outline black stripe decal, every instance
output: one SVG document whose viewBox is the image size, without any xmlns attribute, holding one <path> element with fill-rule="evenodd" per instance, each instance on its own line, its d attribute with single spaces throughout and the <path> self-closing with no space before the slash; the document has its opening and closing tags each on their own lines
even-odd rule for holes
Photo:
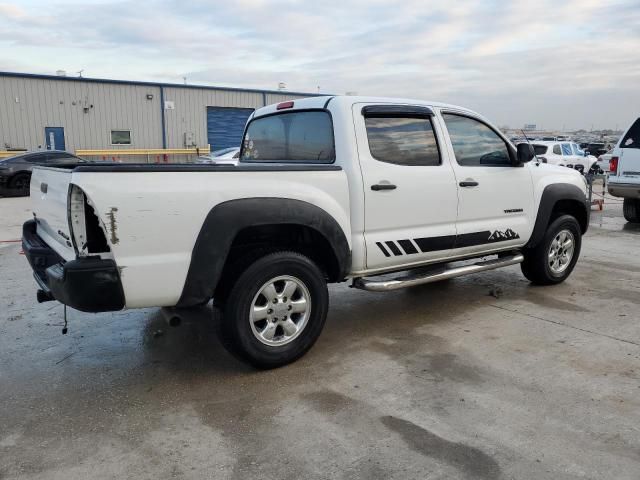
<svg viewBox="0 0 640 480">
<path fill-rule="evenodd" d="M 418 251 L 410 240 L 406 239 L 402 240 L 399 240 L 398 242 L 406 254 L 413 254 L 418 253 Z"/>
<path fill-rule="evenodd" d="M 469 247 L 519 239 L 519 235 L 510 228 L 505 231 L 497 230 L 493 232 L 489 231 L 474 232 L 465 234 L 418 238 L 412 239 L 423 253 Z M 393 241 L 385 241 L 387 249 L 381 242 L 376 242 L 376 244 L 387 258 L 391 256 L 387 248 L 392 252 L 394 256 L 400 256 L 404 254 Z M 419 253 L 413 244 L 410 239 L 396 240 L 406 254 L 414 254 Z"/>
<path fill-rule="evenodd" d="M 389 257 L 390 255 L 389 253 L 383 245 L 382 243 L 378 242 L 376 242 L 377 247 L 378 246 L 385 256 L 385 257 Z"/>
<path fill-rule="evenodd" d="M 393 241 L 386 241 L 385 243 L 395 256 L 400 256 L 403 254 Z"/>
<path fill-rule="evenodd" d="M 489 243 L 489 238 L 491 235 L 491 231 L 483 231 L 481 232 L 476 232 L 459 235 L 456 238 L 455 243 L 453 248 L 461 248 L 475 246 L 484 244 Z"/>
<path fill-rule="evenodd" d="M 423 253 L 442 250 L 448 250 L 454 248 L 456 236 L 454 235 L 450 235 L 446 236 L 432 237 L 419 238 L 413 239 L 417 245 Z"/>
</svg>

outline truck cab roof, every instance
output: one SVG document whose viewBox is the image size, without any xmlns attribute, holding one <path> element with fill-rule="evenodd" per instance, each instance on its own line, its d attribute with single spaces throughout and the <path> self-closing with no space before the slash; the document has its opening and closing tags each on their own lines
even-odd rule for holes
<svg viewBox="0 0 640 480">
<path fill-rule="evenodd" d="M 284 102 L 267 106 L 257 109 L 251 118 L 255 118 L 280 112 L 284 110 L 298 110 L 331 108 L 344 109 L 349 109 L 355 104 L 366 103 L 404 105 L 414 105 L 425 106 L 455 110 L 459 112 L 467 113 L 476 117 L 483 118 L 480 114 L 466 108 L 449 104 L 424 100 L 387 97 L 338 95 L 336 96 L 327 96 L 311 97 Z"/>
</svg>

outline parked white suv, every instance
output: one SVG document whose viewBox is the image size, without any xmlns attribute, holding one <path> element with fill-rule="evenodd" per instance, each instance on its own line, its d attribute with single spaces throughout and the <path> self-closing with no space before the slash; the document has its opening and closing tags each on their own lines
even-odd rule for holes
<svg viewBox="0 0 640 480">
<path fill-rule="evenodd" d="M 630 222 L 640 223 L 640 117 L 629 127 L 614 149 L 610 161 L 610 168 L 608 190 L 611 195 L 624 198 L 623 212 L 626 220 Z"/>
<path fill-rule="evenodd" d="M 553 142 L 537 141 L 533 143 L 535 152 L 539 160 L 545 163 L 573 168 L 583 173 L 589 173 L 597 164 L 597 158 L 580 149 L 578 144 L 571 142 Z"/>
</svg>

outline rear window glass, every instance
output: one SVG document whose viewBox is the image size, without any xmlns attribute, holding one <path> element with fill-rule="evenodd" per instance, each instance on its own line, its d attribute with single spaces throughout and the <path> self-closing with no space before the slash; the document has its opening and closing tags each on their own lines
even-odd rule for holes
<svg viewBox="0 0 640 480">
<path fill-rule="evenodd" d="M 547 151 L 548 147 L 544 145 L 533 145 L 534 149 L 536 155 L 542 155 L 547 153 Z"/>
<path fill-rule="evenodd" d="M 435 166 L 440 165 L 440 158 L 436 139 L 430 119 L 405 117 L 366 117 L 365 122 L 370 150 L 373 157 L 379 161 L 408 166 Z"/>
<path fill-rule="evenodd" d="M 322 111 L 293 111 L 254 119 L 249 124 L 244 138 L 241 155 L 241 161 L 248 162 L 289 162 L 312 163 L 332 163 L 335 159 L 334 141 L 332 123 L 328 112 Z"/>
<path fill-rule="evenodd" d="M 623 138 L 620 144 L 620 148 L 631 148 L 640 149 L 640 117 L 634 123 L 626 134 Z"/>
</svg>

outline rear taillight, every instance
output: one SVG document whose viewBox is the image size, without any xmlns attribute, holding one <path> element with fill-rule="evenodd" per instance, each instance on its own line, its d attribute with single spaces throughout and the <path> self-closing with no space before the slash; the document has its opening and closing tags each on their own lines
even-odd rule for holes
<svg viewBox="0 0 640 480">
<path fill-rule="evenodd" d="M 617 170 L 618 166 L 619 158 L 615 156 L 612 156 L 609 162 L 609 169 L 611 174 L 613 174 L 617 175 Z"/>
</svg>

